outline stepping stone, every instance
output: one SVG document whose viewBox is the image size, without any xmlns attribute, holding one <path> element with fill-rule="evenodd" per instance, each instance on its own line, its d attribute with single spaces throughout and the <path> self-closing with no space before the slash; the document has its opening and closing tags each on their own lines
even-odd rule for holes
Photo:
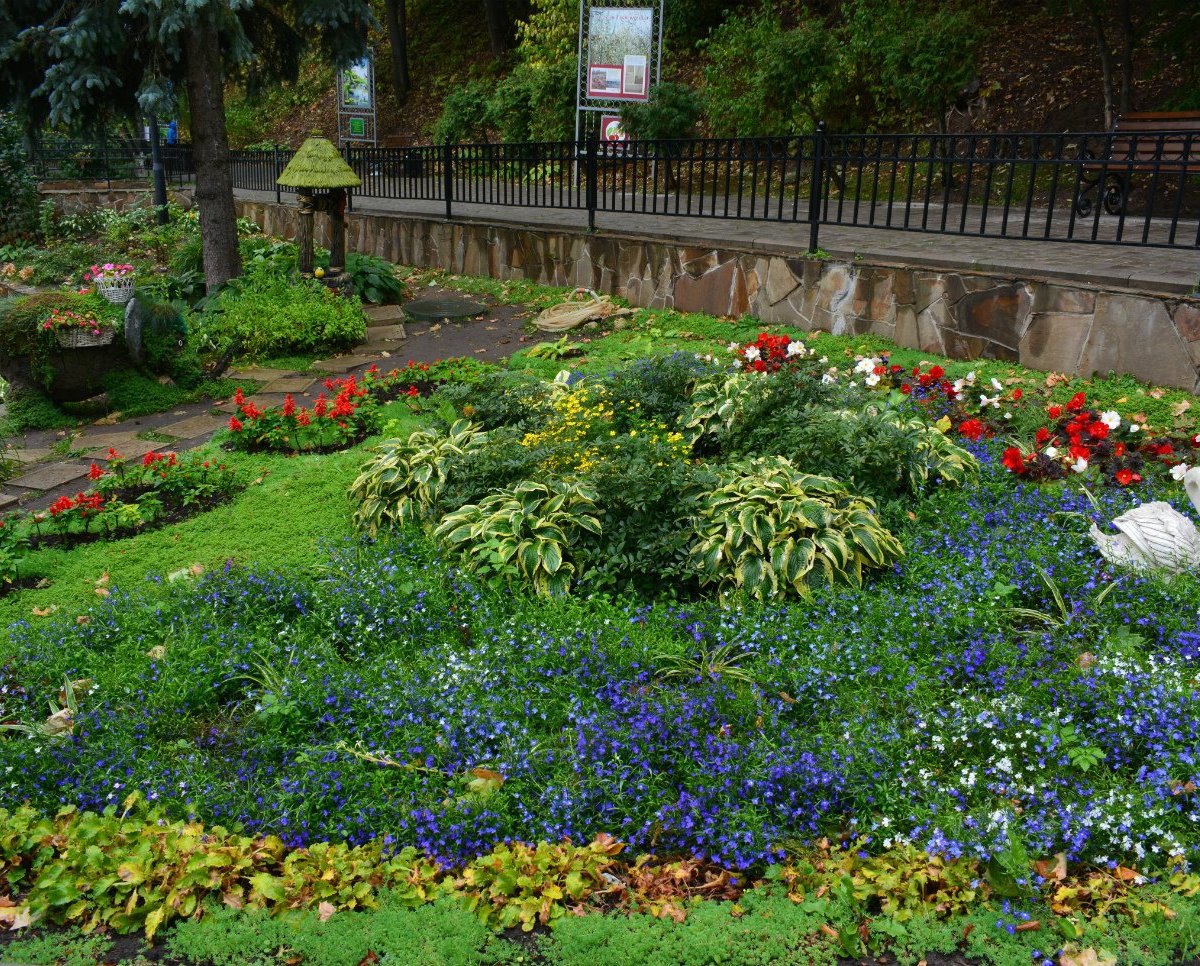
<svg viewBox="0 0 1200 966">
<path fill-rule="evenodd" d="M 226 373 L 225 378 L 236 380 L 251 381 L 266 384 L 278 379 L 296 375 L 295 370 L 289 370 L 266 368 L 253 368 L 244 370 L 233 370 Z"/>
<path fill-rule="evenodd" d="M 273 392 L 294 393 L 305 393 L 316 380 L 313 375 L 293 375 L 279 378 L 263 386 L 261 391 L 267 393 Z M 255 399 L 259 398 L 256 393 Z"/>
<path fill-rule="evenodd" d="M 338 356 L 328 360 L 323 360 L 313 363 L 313 369 L 331 373 L 344 373 L 350 370 L 370 363 L 377 360 L 374 355 L 357 355 Z"/>
<path fill-rule="evenodd" d="M 41 491 L 49 490 L 87 476 L 88 467 L 80 464 L 68 463 L 58 463 L 42 467 L 9 481 L 5 486 L 23 489 Z"/>
<path fill-rule="evenodd" d="M 115 449 L 119 455 L 128 459 L 139 458 L 150 452 L 157 450 L 166 444 L 138 439 L 134 437 L 118 442 L 83 440 L 76 440 L 75 448 L 90 452 L 94 450 L 98 456 L 106 457 L 108 448 Z"/>
<path fill-rule="evenodd" d="M 4 492 L 0 492 L 0 511 L 4 511 L 16 508 L 19 505 L 20 497 L 14 494 Z"/>
<path fill-rule="evenodd" d="M 207 414 L 200 414 L 191 418 L 157 428 L 157 432 L 183 439 L 191 439 L 227 427 L 228 420 Z"/>
<path fill-rule="evenodd" d="M 10 449 L 6 448 L 0 452 L 0 459 L 14 461 L 21 464 L 30 464 L 42 461 L 51 456 L 51 450 L 47 448 L 21 448 L 15 447 Z"/>
<path fill-rule="evenodd" d="M 89 433 L 85 431 L 72 441 L 72 448 L 77 449 L 114 448 L 120 450 L 123 445 L 141 441 L 137 439 L 136 433 L 132 431 L 120 432 L 99 432 Z"/>
<path fill-rule="evenodd" d="M 369 327 L 387 326 L 402 321 L 405 317 L 404 309 L 398 305 L 368 305 L 363 308 L 364 314 L 367 318 Z"/>
<path fill-rule="evenodd" d="M 371 345 L 380 342 L 389 342 L 402 341 L 407 338 L 405 327 L 401 324 L 372 327 L 367 332 L 367 344 Z"/>
</svg>

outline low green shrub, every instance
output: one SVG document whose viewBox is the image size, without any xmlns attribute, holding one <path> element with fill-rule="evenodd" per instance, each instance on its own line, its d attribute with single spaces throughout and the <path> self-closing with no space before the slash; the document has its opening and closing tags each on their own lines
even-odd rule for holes
<svg viewBox="0 0 1200 966">
<path fill-rule="evenodd" d="M 249 276 L 239 284 L 224 289 L 200 315 L 198 333 L 203 341 L 214 348 L 235 346 L 239 352 L 251 358 L 324 349 L 346 348 L 364 340 L 366 327 L 360 301 L 355 297 L 345 298 L 337 295 L 318 282 L 291 279 L 281 276 L 260 273 Z"/>
<path fill-rule="evenodd" d="M 26 155 L 23 130 L 16 115 L 0 112 L 0 244 L 19 239 L 32 240 L 37 224 L 37 209 L 38 199 L 36 178 Z"/>
<path fill-rule="evenodd" d="M 402 300 L 407 292 L 407 286 L 395 275 L 395 266 L 386 260 L 372 255 L 351 252 L 346 255 L 346 270 L 351 278 L 354 292 L 364 302 L 375 304 L 394 304 Z"/>
</svg>

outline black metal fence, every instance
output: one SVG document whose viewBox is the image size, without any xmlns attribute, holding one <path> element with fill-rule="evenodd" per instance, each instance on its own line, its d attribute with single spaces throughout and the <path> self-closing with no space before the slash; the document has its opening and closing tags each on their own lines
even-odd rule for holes
<svg viewBox="0 0 1200 966">
<path fill-rule="evenodd" d="M 822 224 L 965 236 L 1197 249 L 1200 235 L 1200 131 L 1080 134 L 854 135 L 828 134 L 820 130 L 800 137 L 669 140 L 665 141 L 450 144 L 394 148 L 346 147 L 345 157 L 364 182 L 354 197 L 414 201 L 452 217 L 455 205 L 523 207 L 582 211 L 593 228 L 598 213 L 805 223 L 811 248 L 817 249 Z M 149 170 L 149 144 L 140 140 L 102 143 L 65 142 L 39 149 L 34 161 L 43 179 L 145 177 Z M 234 187 L 285 195 L 275 182 L 293 153 L 279 149 L 231 152 Z M 170 181 L 183 184 L 194 176 L 188 145 L 163 145 L 163 157 Z"/>
<path fill-rule="evenodd" d="M 94 140 L 54 140 L 37 144 L 32 151 L 31 160 L 36 176 L 42 182 L 65 181 L 82 181 L 105 182 L 110 188 L 114 181 L 146 181 L 150 176 L 152 167 L 150 142 L 144 139 L 110 138 Z M 182 185 L 189 183 L 195 177 L 191 148 L 188 144 L 162 144 L 160 148 L 165 176 L 169 184 Z"/>
</svg>

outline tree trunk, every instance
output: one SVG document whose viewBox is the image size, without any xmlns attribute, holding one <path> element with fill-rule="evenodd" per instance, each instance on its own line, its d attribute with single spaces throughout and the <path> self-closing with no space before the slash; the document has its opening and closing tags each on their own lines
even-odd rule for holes
<svg viewBox="0 0 1200 966">
<path fill-rule="evenodd" d="M 191 120 L 191 132 L 196 174 L 195 196 L 200 215 L 200 230 L 207 291 L 211 293 L 230 279 L 242 274 L 223 101 L 223 73 L 219 34 L 211 8 L 198 18 L 195 26 L 185 32 L 186 78 Z"/>
<path fill-rule="evenodd" d="M 1122 38 L 1122 61 L 1121 65 L 1122 81 L 1119 99 L 1119 113 L 1125 114 L 1132 110 L 1134 83 L 1134 53 L 1137 42 L 1137 37 L 1133 21 L 1130 0 L 1121 0 L 1120 7 Z"/>
<path fill-rule="evenodd" d="M 509 50 L 509 25 L 505 5 L 505 0 L 483 0 L 485 10 L 491 54 L 497 58 Z"/>
<path fill-rule="evenodd" d="M 1104 102 L 1104 123 L 1106 128 L 1111 129 L 1114 119 L 1113 62 L 1112 52 L 1108 43 L 1100 13 L 1093 9 L 1091 13 L 1091 17 L 1096 38 L 1102 73 L 1102 83 Z"/>
<path fill-rule="evenodd" d="M 398 104 L 403 105 L 406 101 L 411 88 L 408 60 L 407 43 L 406 0 L 385 0 L 385 16 L 391 50 L 393 92 Z"/>
</svg>

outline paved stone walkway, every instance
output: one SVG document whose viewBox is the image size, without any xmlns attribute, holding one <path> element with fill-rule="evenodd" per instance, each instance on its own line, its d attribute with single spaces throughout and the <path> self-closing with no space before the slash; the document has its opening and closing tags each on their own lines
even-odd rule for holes
<svg viewBox="0 0 1200 966">
<path fill-rule="evenodd" d="M 1188 294 L 1200 283 L 1200 249 L 1176 249 L 924 233 L 880 228 L 821 225 L 819 246 L 836 258 L 864 259 L 922 267 L 984 271 L 1020 278 L 1049 278 L 1162 293 Z M 599 234 L 631 235 L 703 247 L 722 247 L 789 254 L 808 250 L 808 224 L 784 221 L 742 220 L 680 215 L 598 212 L 596 222 Z M 474 204 L 454 202 L 453 220 L 578 231 L 586 231 L 586 210 Z M 446 216 L 443 201 L 363 197 L 354 199 L 354 211 L 413 215 L 441 220 Z M 276 193 L 238 189 L 234 194 L 247 200 L 274 203 Z M 1114 218 L 1105 214 L 1100 221 L 1107 231 Z"/>
<path fill-rule="evenodd" d="M 75 430 L 41 431 L 0 441 L 6 448 L 4 456 L 20 462 L 20 474 L 0 484 L 0 512 L 17 508 L 43 509 L 63 494 L 72 495 L 87 488 L 87 475 L 91 462 L 105 459 L 110 448 L 129 458 L 138 458 L 149 452 L 182 452 L 203 445 L 218 431 L 226 428 L 236 407 L 231 399 L 205 399 L 174 410 L 116 422 L 103 419 Z M 327 378 L 360 371 L 376 363 L 381 369 L 402 368 L 410 359 L 418 363 L 463 356 L 493 361 L 511 354 L 532 338 L 523 333 L 525 311 L 522 306 L 490 305 L 482 317 L 463 323 L 429 323 L 405 321 L 401 306 L 367 307 L 368 325 L 366 342 L 345 354 L 317 361 L 308 372 L 249 367 L 231 370 L 226 377 L 259 385 L 251 395 L 260 409 L 280 405 L 290 393 L 299 405 L 311 405 Z M 455 294 L 431 289 L 419 294 Z"/>
</svg>

